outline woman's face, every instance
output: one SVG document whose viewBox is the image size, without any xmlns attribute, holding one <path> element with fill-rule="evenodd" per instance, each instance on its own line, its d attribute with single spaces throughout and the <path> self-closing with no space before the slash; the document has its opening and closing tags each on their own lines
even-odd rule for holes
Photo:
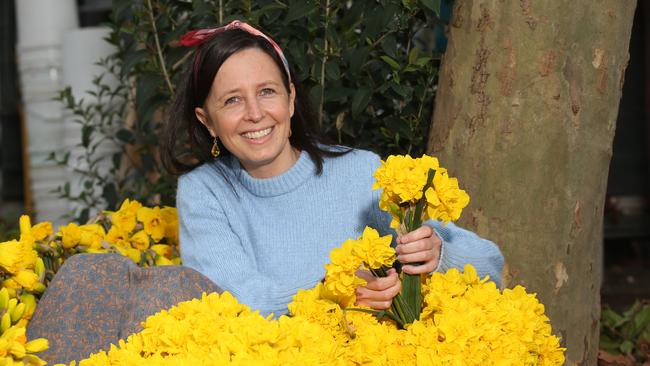
<svg viewBox="0 0 650 366">
<path fill-rule="evenodd" d="M 214 137 L 218 137 L 225 147 L 239 160 L 242 165 L 253 177 L 268 178 L 281 174 L 290 168 L 298 158 L 288 139 L 290 134 L 290 120 L 294 112 L 295 91 L 292 84 L 288 93 L 283 83 L 281 71 L 271 57 L 258 48 L 250 48 L 235 53 L 224 62 L 216 74 L 203 108 L 195 108 L 196 115 Z"/>
</svg>

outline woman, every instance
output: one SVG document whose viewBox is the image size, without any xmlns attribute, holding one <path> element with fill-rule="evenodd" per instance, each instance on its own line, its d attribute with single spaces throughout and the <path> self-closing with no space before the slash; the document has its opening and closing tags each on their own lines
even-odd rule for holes
<svg viewBox="0 0 650 366">
<path fill-rule="evenodd" d="M 358 237 L 367 225 L 389 234 L 390 215 L 378 209 L 379 192 L 372 190 L 372 174 L 379 165 L 379 157 L 374 153 L 324 144 L 310 128 L 313 119 L 303 95 L 297 93 L 289 66 L 281 50 L 273 40 L 247 24 L 236 21 L 224 27 L 190 32 L 181 40 L 184 45 L 199 45 L 192 63 L 178 92 L 167 131 L 167 147 L 163 154 L 165 163 L 171 172 L 179 174 L 177 201 L 182 259 L 184 264 L 202 273 L 246 304 L 264 314 L 282 314 L 298 289 L 312 287 L 324 277 L 324 264 L 329 263 L 329 252 L 347 239 Z M 446 270 L 452 267 L 462 268 L 467 262 L 473 264 L 480 274 L 499 280 L 503 258 L 494 244 L 454 225 L 430 221 L 420 228 L 396 239 L 396 251 L 403 271 L 412 274 Z M 392 299 L 401 289 L 397 272 L 392 268 L 387 278 L 375 279 L 366 272 L 358 273 L 369 282 L 357 290 L 357 302 L 378 309 L 388 308 Z M 187 143 L 192 149 L 185 152 Z M 417 262 L 423 265 L 408 265 Z"/>
</svg>

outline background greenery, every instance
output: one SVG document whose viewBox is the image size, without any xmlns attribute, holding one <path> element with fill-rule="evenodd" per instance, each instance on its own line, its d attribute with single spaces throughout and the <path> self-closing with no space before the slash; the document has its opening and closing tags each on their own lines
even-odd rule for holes
<svg viewBox="0 0 650 366">
<path fill-rule="evenodd" d="M 119 78 L 119 88 L 108 86 L 107 75 L 97 78 L 95 94 L 101 101 L 92 105 L 75 99 L 67 89 L 62 92 L 60 99 L 75 115 L 83 133 L 84 168 L 77 171 L 84 176 L 84 191 L 72 194 L 69 186 L 60 187 L 62 197 L 78 202 L 80 209 L 71 216 L 84 223 L 92 213 L 102 209 L 113 209 L 125 198 L 136 199 L 146 204 L 174 204 L 175 180 L 163 171 L 157 154 L 159 136 L 174 89 L 194 49 L 177 45 L 181 35 L 192 29 L 217 26 L 235 19 L 244 20 L 268 33 L 280 44 L 317 113 L 316 126 L 334 142 L 373 150 L 383 156 L 393 153 L 422 154 L 431 117 L 440 52 L 444 49 L 443 20 L 448 15 L 450 6 L 445 0 L 359 0 L 337 1 L 271 0 L 243 1 L 115 0 L 110 25 L 112 32 L 109 41 L 119 49 L 114 56 L 102 62 L 110 76 Z M 120 151 L 106 158 L 96 153 L 108 141 L 118 145 Z M 110 159 L 111 170 L 101 171 L 99 160 Z M 62 164 L 71 159 L 68 155 L 56 157 Z"/>
</svg>

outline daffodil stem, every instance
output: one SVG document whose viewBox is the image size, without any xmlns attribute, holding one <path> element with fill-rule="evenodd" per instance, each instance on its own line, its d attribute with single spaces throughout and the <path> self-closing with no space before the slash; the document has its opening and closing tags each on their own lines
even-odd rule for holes
<svg viewBox="0 0 650 366">
<path fill-rule="evenodd" d="M 422 301 L 421 290 L 421 274 L 415 274 L 415 275 L 404 273 L 403 280 L 403 291 L 407 306 L 414 316 L 412 321 L 407 322 L 409 323 L 418 319 L 421 312 Z M 426 206 L 426 197 L 425 193 L 427 189 L 433 186 L 433 180 L 436 170 L 434 169 L 430 169 L 427 176 L 427 181 L 423 189 L 423 193 L 421 198 L 416 204 L 411 214 L 406 216 L 405 227 L 407 232 L 413 231 L 419 228 L 422 224 L 423 213 Z M 410 265 L 417 266 L 423 263 L 410 263 Z"/>
</svg>

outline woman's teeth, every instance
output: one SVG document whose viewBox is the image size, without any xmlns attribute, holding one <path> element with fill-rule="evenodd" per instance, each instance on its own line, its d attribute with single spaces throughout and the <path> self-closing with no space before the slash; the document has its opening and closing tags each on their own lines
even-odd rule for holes
<svg viewBox="0 0 650 366">
<path fill-rule="evenodd" d="M 268 135 L 272 130 L 273 128 L 271 127 L 266 129 L 258 131 L 250 132 L 249 132 L 242 134 L 243 137 L 251 139 L 256 139 L 261 138 Z"/>
</svg>

